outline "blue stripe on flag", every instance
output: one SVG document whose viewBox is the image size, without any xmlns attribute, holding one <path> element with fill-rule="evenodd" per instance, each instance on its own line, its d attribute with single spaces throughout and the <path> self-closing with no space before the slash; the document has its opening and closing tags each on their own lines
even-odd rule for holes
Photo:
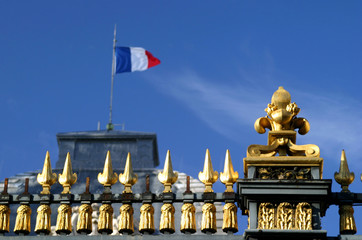
<svg viewBox="0 0 362 240">
<path fill-rule="evenodd" d="M 131 59 L 130 48 L 128 47 L 116 47 L 115 51 L 116 61 L 116 73 L 129 72 L 131 72 Z"/>
</svg>

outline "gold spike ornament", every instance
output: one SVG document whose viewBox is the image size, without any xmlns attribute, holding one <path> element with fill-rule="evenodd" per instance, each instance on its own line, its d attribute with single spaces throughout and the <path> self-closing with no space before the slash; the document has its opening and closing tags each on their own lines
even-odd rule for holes
<svg viewBox="0 0 362 240">
<path fill-rule="evenodd" d="M 9 207 L 10 206 L 4 205 L 0 205 L 0 233 L 5 233 L 9 232 L 10 215 L 11 211 Z"/>
<path fill-rule="evenodd" d="M 37 216 L 36 221 L 35 232 L 38 234 L 42 233 L 49 234 L 51 231 L 51 209 L 49 205 L 43 204 L 39 206 L 37 210 Z"/>
<path fill-rule="evenodd" d="M 110 187 L 117 182 L 118 174 L 113 172 L 112 162 L 111 158 L 110 151 L 108 151 L 106 157 L 103 172 L 98 174 L 98 182 L 104 186 L 105 187 Z"/>
<path fill-rule="evenodd" d="M 340 234 L 355 234 L 357 230 L 356 227 L 354 216 L 354 210 L 351 204 L 344 204 L 339 206 L 340 224 Z M 354 181 L 355 176 L 354 173 L 349 171 L 348 165 L 346 157 L 345 152 L 343 149 L 342 152 L 339 172 L 335 173 L 334 177 L 337 183 L 341 184 L 342 191 L 340 192 L 350 192 L 348 188 L 350 184 Z"/>
<path fill-rule="evenodd" d="M 354 173 L 349 171 L 348 165 L 346 157 L 345 152 L 346 151 L 342 150 L 340 166 L 339 172 L 334 174 L 334 179 L 335 177 L 336 182 L 340 184 L 342 189 L 342 192 L 349 192 L 348 186 L 353 182 L 355 177 Z"/>
<path fill-rule="evenodd" d="M 58 213 L 56 225 L 56 233 L 61 234 L 70 234 L 72 231 L 71 217 L 72 211 L 71 206 L 67 204 L 61 204 L 58 209 Z"/>
<path fill-rule="evenodd" d="M 50 158 L 49 151 L 48 152 L 47 150 L 45 159 L 42 173 L 37 175 L 37 180 L 39 184 L 43 187 L 43 191 L 42 189 L 41 194 L 50 194 L 50 189 L 53 184 L 57 181 L 57 175 L 56 173 L 52 173 Z"/>
<path fill-rule="evenodd" d="M 131 204 L 123 204 L 120 209 L 120 217 L 118 225 L 118 231 L 121 233 L 125 233 L 132 234 L 134 231 L 134 225 L 133 216 L 134 212 L 133 208 Z"/>
<path fill-rule="evenodd" d="M 84 232 L 88 234 L 90 234 L 92 231 L 92 214 L 93 210 L 90 204 L 82 204 L 79 208 L 79 212 L 77 224 L 77 232 L 80 233 Z"/>
<path fill-rule="evenodd" d="M 234 192 L 233 187 L 233 185 L 237 180 L 239 176 L 237 172 L 234 171 L 231 159 L 229 150 L 227 150 L 226 153 L 224 167 L 224 172 L 221 172 L 220 175 L 220 180 L 226 187 L 226 191 L 224 192 Z"/>
<path fill-rule="evenodd" d="M 59 174 L 59 182 L 63 187 L 62 195 L 63 194 L 68 194 L 72 193 L 70 191 L 71 186 L 76 183 L 77 179 L 77 174 L 75 173 L 73 173 L 72 168 L 70 154 L 68 151 L 66 158 L 64 167 L 63 172 L 62 174 Z"/>
<path fill-rule="evenodd" d="M 137 174 L 134 174 L 133 171 L 131 158 L 131 154 L 129 153 L 128 153 L 125 167 L 124 172 L 124 173 L 119 175 L 119 181 L 124 185 L 125 189 L 123 192 L 124 193 L 132 193 L 132 186 L 137 182 L 138 178 Z"/>
<path fill-rule="evenodd" d="M 158 174 L 158 178 L 160 182 L 164 185 L 164 191 L 162 192 L 172 192 L 171 190 L 172 184 L 173 184 L 177 181 L 178 177 L 178 173 L 173 171 L 171 159 L 170 150 L 168 150 L 166 156 L 163 172 L 161 172 Z"/>
<path fill-rule="evenodd" d="M 31 211 L 32 213 L 30 206 L 26 205 L 20 205 L 17 210 L 17 214 L 16 221 L 14 229 L 14 232 L 17 234 L 22 234 L 27 235 L 30 233 L 31 229 Z"/>
<path fill-rule="evenodd" d="M 199 172 L 199 180 L 205 184 L 205 191 L 203 192 L 213 192 L 212 185 L 217 181 L 218 177 L 218 172 L 213 170 L 209 149 L 206 150 L 204 166 L 203 172 Z"/>
</svg>

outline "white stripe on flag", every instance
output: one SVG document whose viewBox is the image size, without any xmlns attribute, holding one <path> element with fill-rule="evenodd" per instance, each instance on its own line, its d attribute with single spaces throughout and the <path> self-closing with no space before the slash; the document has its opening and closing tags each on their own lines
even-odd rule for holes
<svg viewBox="0 0 362 240">
<path fill-rule="evenodd" d="M 145 53 L 145 49 L 137 47 L 130 47 L 131 61 L 131 70 L 132 72 L 137 71 L 143 71 L 147 69 L 148 67 L 148 59 Z"/>
</svg>

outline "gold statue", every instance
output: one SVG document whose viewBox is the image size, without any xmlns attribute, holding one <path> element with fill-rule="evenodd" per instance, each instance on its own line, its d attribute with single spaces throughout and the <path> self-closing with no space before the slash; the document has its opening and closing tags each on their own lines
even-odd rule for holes
<svg viewBox="0 0 362 240">
<path fill-rule="evenodd" d="M 4 205 L 0 205 L 0 233 L 10 232 L 9 231 L 10 215 L 11 211 L 9 207 L 10 206 Z"/>
<path fill-rule="evenodd" d="M 274 225 L 275 212 L 274 207 L 271 203 L 261 203 L 259 207 L 258 218 L 258 229 L 273 229 L 275 228 Z"/>
<path fill-rule="evenodd" d="M 147 232 L 151 234 L 153 233 L 155 229 L 154 224 L 154 209 L 152 205 L 150 204 L 146 203 L 142 205 L 140 209 L 140 216 L 139 231 L 142 233 Z"/>
<path fill-rule="evenodd" d="M 217 181 L 218 177 L 218 172 L 213 170 L 210 154 L 209 149 L 206 150 L 204 166 L 203 172 L 199 172 L 199 180 L 205 184 L 205 191 L 203 192 L 213 192 L 212 185 Z"/>
<path fill-rule="evenodd" d="M 70 234 L 72 231 L 71 217 L 72 211 L 71 206 L 67 204 L 61 204 L 58 209 L 58 213 L 56 225 L 56 233 L 60 234 L 61 233 Z"/>
<path fill-rule="evenodd" d="M 111 158 L 110 151 L 107 151 L 103 172 L 98 174 L 98 182 L 104 186 L 105 187 L 110 187 L 117 182 L 118 174 L 113 172 L 112 162 Z"/>
<path fill-rule="evenodd" d="M 202 208 L 202 217 L 201 230 L 204 234 L 205 233 L 209 232 L 214 233 L 217 231 L 216 220 L 216 208 L 214 204 L 212 203 L 204 203 L 203 207 Z"/>
<path fill-rule="evenodd" d="M 220 180 L 226 187 L 226 191 L 224 192 L 234 192 L 233 187 L 233 185 L 237 180 L 239 176 L 238 172 L 236 172 L 234 171 L 231 159 L 229 150 L 227 148 L 225 159 L 224 168 L 224 172 L 221 172 L 220 175 Z"/>
<path fill-rule="evenodd" d="M 85 232 L 88 234 L 92 232 L 92 214 L 93 210 L 90 204 L 82 204 L 79 208 L 79 212 L 77 224 L 77 231 L 78 233 Z"/>
<path fill-rule="evenodd" d="M 164 191 L 162 192 L 172 192 L 171 190 L 172 184 L 173 184 L 177 181 L 178 177 L 178 173 L 173 171 L 170 153 L 170 150 L 168 150 L 166 156 L 163 172 L 161 172 L 158 174 L 158 178 L 160 182 L 164 185 Z"/>
<path fill-rule="evenodd" d="M 63 194 L 68 194 L 72 193 L 70 191 L 71 186 L 76 183 L 77 179 L 77 174 L 75 173 L 73 173 L 72 168 L 70 154 L 68 151 L 66 158 L 64 167 L 63 172 L 62 174 L 59 174 L 59 182 L 63 187 L 62 195 Z"/>
<path fill-rule="evenodd" d="M 174 233 L 175 231 L 174 216 L 175 210 L 174 206 L 170 203 L 164 203 L 161 208 L 160 228 L 160 232 L 164 233 L 165 232 Z"/>
<path fill-rule="evenodd" d="M 30 206 L 26 205 L 20 205 L 17 210 L 16 223 L 15 222 L 14 232 L 17 234 L 22 233 L 26 235 L 30 233 L 31 229 L 31 211 L 32 213 Z"/>
<path fill-rule="evenodd" d="M 99 211 L 98 230 L 99 233 L 101 233 L 105 232 L 109 234 L 113 232 L 113 207 L 109 204 L 104 204 L 100 207 Z"/>
<path fill-rule="evenodd" d="M 278 229 L 287 230 L 291 230 L 293 227 L 293 208 L 291 204 L 287 202 L 282 202 L 284 203 L 280 203 L 277 209 L 277 227 Z"/>
<path fill-rule="evenodd" d="M 50 156 L 48 151 L 47 150 L 45 159 L 42 173 L 37 175 L 37 180 L 40 185 L 42 185 L 43 189 L 41 192 L 41 194 L 50 194 L 50 188 L 57 180 L 57 174 L 52 172 L 50 160 Z"/>
<path fill-rule="evenodd" d="M 188 232 L 191 233 L 195 233 L 196 231 L 196 225 L 195 214 L 196 210 L 195 206 L 191 203 L 184 203 L 181 209 L 182 214 L 181 217 L 181 232 L 184 233 Z"/>
<path fill-rule="evenodd" d="M 238 231 L 237 216 L 237 208 L 235 204 L 233 203 L 226 203 L 223 208 L 223 224 L 222 228 L 224 232 L 228 232 L 230 231 L 234 233 Z"/>
<path fill-rule="evenodd" d="M 132 234 L 134 231 L 134 223 L 133 218 L 134 210 L 131 204 L 123 204 L 120 208 L 120 217 L 118 225 L 118 230 L 120 233 L 124 233 L 125 232 L 129 234 Z"/>
<path fill-rule="evenodd" d="M 35 232 L 39 234 L 39 233 L 43 233 L 48 234 L 51 232 L 51 210 L 50 206 L 45 204 L 42 204 L 38 207 L 37 212 L 37 216 L 36 221 Z"/>
<path fill-rule="evenodd" d="M 312 209 L 309 203 L 303 202 L 301 203 L 299 203 L 296 208 L 295 219 L 296 229 L 301 230 L 312 230 Z"/>
<path fill-rule="evenodd" d="M 247 156 L 250 157 L 261 156 L 270 157 L 279 154 L 279 156 L 296 156 L 319 157 L 320 153 L 319 147 L 313 144 L 303 145 L 296 145 L 296 134 L 295 129 L 298 129 L 299 134 L 304 135 L 310 130 L 309 122 L 305 119 L 296 117 L 300 110 L 295 103 L 291 103 L 291 95 L 282 87 L 280 87 L 272 96 L 271 102 L 265 110 L 268 116 L 257 119 L 254 126 L 256 131 L 262 134 L 266 132 L 266 128 L 271 130 L 268 137 L 268 145 L 249 145 L 247 152 Z"/>
<path fill-rule="evenodd" d="M 134 174 L 133 171 L 131 159 L 131 155 L 132 154 L 128 153 L 125 167 L 124 172 L 124 173 L 119 175 L 119 181 L 124 185 L 125 189 L 123 192 L 124 193 L 132 193 L 131 187 L 137 182 L 138 178 L 137 174 Z"/>
</svg>

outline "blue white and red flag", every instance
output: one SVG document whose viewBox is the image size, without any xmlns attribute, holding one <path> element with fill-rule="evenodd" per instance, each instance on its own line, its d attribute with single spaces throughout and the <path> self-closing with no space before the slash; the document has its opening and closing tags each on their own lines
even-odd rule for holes
<svg viewBox="0 0 362 240">
<path fill-rule="evenodd" d="M 151 53 L 144 49 L 139 47 L 116 47 L 115 50 L 116 66 L 115 73 L 130 72 L 139 71 L 143 71 L 147 69 L 157 65 L 160 64 L 160 60 L 154 57 Z"/>
</svg>

